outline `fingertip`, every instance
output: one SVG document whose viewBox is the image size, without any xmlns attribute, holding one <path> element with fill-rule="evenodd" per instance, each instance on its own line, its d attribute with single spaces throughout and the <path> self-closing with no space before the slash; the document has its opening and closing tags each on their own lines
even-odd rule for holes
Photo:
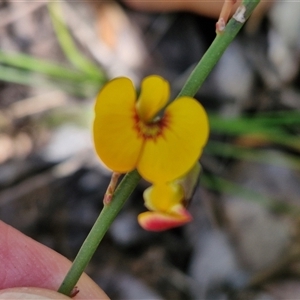
<svg viewBox="0 0 300 300">
<path fill-rule="evenodd" d="M 72 299 L 68 297 L 55 291 L 50 290 L 41 288 L 27 287 L 19 287 L 17 288 L 13 288 L 5 289 L 0 291 L 0 299 L 30 299 L 34 300 L 37 299 L 41 300 L 48 299 Z"/>
</svg>

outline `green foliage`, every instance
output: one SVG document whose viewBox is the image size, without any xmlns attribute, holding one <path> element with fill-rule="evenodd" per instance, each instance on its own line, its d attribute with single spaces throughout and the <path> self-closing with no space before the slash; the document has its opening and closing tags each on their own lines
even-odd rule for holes
<svg viewBox="0 0 300 300">
<path fill-rule="evenodd" d="M 259 139 L 262 145 L 277 145 L 295 151 L 300 151 L 300 137 L 294 132 L 298 132 L 300 128 L 300 111 L 280 111 L 276 112 L 260 113 L 253 117 L 246 116 L 242 116 L 234 118 L 224 118 L 214 114 L 209 115 L 211 131 L 216 134 L 222 134 L 232 139 L 237 138 L 250 137 Z M 282 155 L 286 158 L 286 162 L 273 161 L 263 149 L 252 149 L 247 146 L 237 145 L 232 142 L 228 143 L 214 141 L 210 141 L 205 149 L 206 153 L 220 156 L 253 161 L 272 164 L 288 168 L 300 170 L 300 160 L 298 156 L 289 154 L 282 152 Z"/>
<path fill-rule="evenodd" d="M 85 74 L 89 77 L 100 82 L 105 81 L 104 73 L 100 72 L 99 68 L 84 55 L 78 50 L 68 29 L 63 20 L 61 9 L 59 2 L 49 2 L 48 6 L 49 12 L 56 35 L 56 36 L 63 51 L 70 62 L 79 70 Z"/>
<path fill-rule="evenodd" d="M 73 39 L 64 22 L 60 10 L 60 6 L 59 2 L 51 2 L 49 5 L 49 11 L 57 39 L 71 66 L 61 64 L 57 62 L 43 60 L 21 53 L 10 53 L 0 50 L 0 80 L 8 82 L 31 86 L 61 89 L 70 94 L 80 97 L 91 97 L 95 95 L 100 88 L 106 81 L 106 77 L 102 69 L 91 61 L 82 53 L 78 50 Z"/>
</svg>

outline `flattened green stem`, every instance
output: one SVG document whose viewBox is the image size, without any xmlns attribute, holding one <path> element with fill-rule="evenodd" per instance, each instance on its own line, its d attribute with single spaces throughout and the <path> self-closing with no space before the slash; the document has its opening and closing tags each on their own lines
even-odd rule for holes
<svg viewBox="0 0 300 300">
<path fill-rule="evenodd" d="M 103 237 L 128 198 L 135 188 L 140 180 L 140 176 L 137 171 L 132 171 L 126 175 L 116 190 L 110 204 L 104 207 L 75 259 L 71 268 L 59 289 L 59 292 L 69 296 L 87 265 L 92 257 Z M 193 97 L 201 86 L 204 81 L 228 46 L 241 28 L 244 22 L 241 22 L 234 19 L 231 19 L 225 29 L 224 33 L 218 35 L 197 66 L 188 79 L 182 90 L 179 94 L 179 96 L 189 96 Z M 259 0 L 244 0 L 243 4 L 245 8 L 245 12 L 239 15 L 246 20 L 259 2 Z"/>
<path fill-rule="evenodd" d="M 91 259 L 98 246 L 105 234 L 123 206 L 126 201 L 129 197 L 137 185 L 141 177 L 135 170 L 125 175 L 125 176 L 117 188 L 111 201 L 109 205 L 104 206 L 100 214 L 90 232 L 85 241 L 81 247 L 71 267 L 59 289 L 58 292 L 69 296 L 71 292 L 75 286 L 84 270 Z"/>
<path fill-rule="evenodd" d="M 184 86 L 178 96 L 178 97 L 187 96 L 193 97 L 197 92 L 202 85 L 205 80 L 221 57 L 229 45 L 233 40 L 260 1 L 261 0 L 244 0 L 240 7 L 240 12 L 235 19 L 234 17 L 228 22 L 223 33 L 217 35 L 215 39 L 209 48 L 203 56 L 195 68 L 192 72 Z M 240 21 L 236 20 L 240 18 Z M 244 20 L 241 21 L 242 17 Z"/>
</svg>

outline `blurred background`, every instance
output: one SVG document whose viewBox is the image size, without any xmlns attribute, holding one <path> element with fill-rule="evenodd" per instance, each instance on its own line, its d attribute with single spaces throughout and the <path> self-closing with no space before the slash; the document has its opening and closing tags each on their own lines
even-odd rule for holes
<svg viewBox="0 0 300 300">
<path fill-rule="evenodd" d="M 111 227 L 86 271 L 112 299 L 251 299 L 255 300 L 300 299 L 300 173 L 300 74 L 299 70 L 300 38 L 300 2 L 277 1 L 258 10 L 235 39 L 196 96 L 208 111 L 211 128 L 210 140 L 201 159 L 203 170 L 198 188 L 189 209 L 195 220 L 184 227 L 160 233 L 145 232 L 139 226 L 135 217 L 144 210 L 142 195 L 147 183 L 142 181 Z M 40 242 L 73 259 L 102 208 L 102 200 L 111 174 L 99 161 L 94 153 L 91 135 L 94 99 L 101 86 L 110 78 L 122 75 L 128 76 L 138 85 L 143 77 L 153 73 L 162 75 L 171 82 L 173 97 L 177 94 L 193 68 L 215 37 L 215 19 L 202 15 L 192 8 L 169 12 L 151 11 L 139 11 L 115 1 L 69 1 L 51 2 L 31 1 L 23 2 L 0 0 L 0 219 L 15 227 Z"/>
</svg>

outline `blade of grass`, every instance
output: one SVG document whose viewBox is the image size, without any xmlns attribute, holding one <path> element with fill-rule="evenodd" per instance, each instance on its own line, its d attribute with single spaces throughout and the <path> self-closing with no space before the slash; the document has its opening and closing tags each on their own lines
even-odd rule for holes
<svg viewBox="0 0 300 300">
<path fill-rule="evenodd" d="M 266 125 L 273 125 L 277 126 L 282 125 L 300 125 L 300 112 L 298 111 L 279 111 L 277 112 L 270 112 L 260 113 L 255 116 L 255 119 L 260 123 Z"/>
<path fill-rule="evenodd" d="M 89 76 L 84 73 L 64 67 L 53 62 L 50 62 L 35 58 L 31 56 L 25 54 L 17 53 L 7 53 L 0 50 L 0 63 L 13 67 L 36 72 L 46 75 L 55 79 L 59 79 L 70 80 L 75 82 L 86 81 L 99 82 L 97 78 Z"/>
<path fill-rule="evenodd" d="M 260 204 L 267 207 L 270 207 L 272 203 L 272 199 L 257 192 L 253 190 L 246 188 L 241 185 L 225 179 L 219 176 L 215 175 L 208 175 L 203 173 L 200 180 L 200 184 L 205 187 L 214 191 L 234 195 L 240 197 L 246 200 L 258 202 Z"/>
<path fill-rule="evenodd" d="M 235 118 L 225 118 L 215 114 L 209 113 L 210 120 L 214 126 L 222 127 L 222 125 L 225 125 L 234 127 L 239 126 L 243 126 L 244 129 L 250 126 L 256 128 L 256 126 L 262 128 L 266 126 L 271 128 L 274 126 L 278 127 L 286 125 L 286 126 L 291 125 L 300 125 L 300 111 L 278 111 L 280 112 L 260 113 L 252 117 L 248 116 L 242 116 Z"/>
<path fill-rule="evenodd" d="M 87 82 L 75 82 L 71 81 L 67 82 L 59 81 L 55 81 L 38 74 L 10 67 L 2 66 L 0 64 L 0 80 L 7 82 L 19 84 L 36 87 L 40 87 L 52 89 L 57 89 L 59 88 L 64 91 L 75 96 L 80 97 L 89 97 L 94 96 L 100 87 L 98 84 L 94 84 Z"/>
<path fill-rule="evenodd" d="M 274 160 L 274 157 L 270 153 L 265 150 L 255 149 L 251 149 L 227 143 L 220 142 L 214 141 L 210 141 L 207 145 L 205 149 L 205 153 L 212 155 L 216 155 L 222 157 L 238 159 L 261 163 L 266 164 L 274 165 L 280 167 L 282 167 L 294 170 L 300 170 L 300 159 L 297 155 L 292 155 L 281 152 L 282 160 L 277 160 L 279 159 Z"/>
<path fill-rule="evenodd" d="M 300 138 L 297 138 L 297 136 L 287 133 L 282 126 L 276 126 L 273 124 L 268 125 L 264 123 L 256 121 L 256 119 L 242 118 L 227 119 L 214 115 L 209 116 L 210 123 L 210 127 L 212 132 L 225 134 L 229 135 L 238 136 L 250 134 L 258 135 L 268 141 L 300 151 Z"/>
<path fill-rule="evenodd" d="M 201 185 L 209 189 L 217 192 L 236 196 L 248 201 L 255 202 L 269 209 L 274 212 L 283 213 L 288 213 L 294 216 L 300 216 L 300 208 L 285 202 L 280 201 L 269 196 L 264 195 L 258 192 L 226 179 L 216 175 L 208 175 L 204 173 L 201 177 L 200 181 Z"/>
<path fill-rule="evenodd" d="M 33 86 L 53 87 L 50 82 L 46 80 L 42 77 L 35 74 L 31 74 L 30 72 L 24 71 L 9 67 L 3 66 L 0 65 L 0 80 L 7 82 L 10 82 L 24 85 Z"/>
<path fill-rule="evenodd" d="M 64 24 L 60 3 L 55 1 L 49 1 L 48 6 L 49 12 L 56 35 L 62 49 L 66 56 L 73 65 L 84 73 L 88 74 L 98 80 L 101 81 L 105 80 L 104 72 L 97 67 L 80 52 L 77 48 L 66 25 Z"/>
</svg>

